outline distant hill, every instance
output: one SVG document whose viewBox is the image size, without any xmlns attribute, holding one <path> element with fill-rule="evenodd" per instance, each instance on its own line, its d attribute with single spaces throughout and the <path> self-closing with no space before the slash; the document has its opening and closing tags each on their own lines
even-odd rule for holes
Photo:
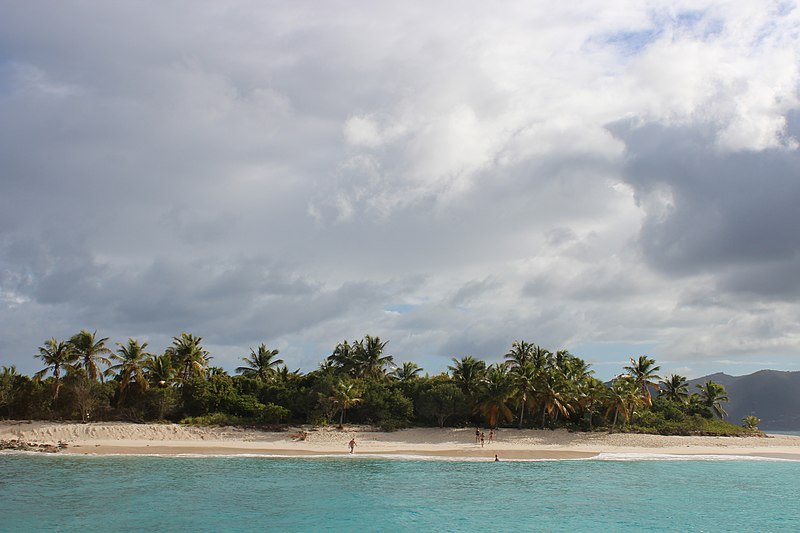
<svg viewBox="0 0 800 533">
<path fill-rule="evenodd" d="M 696 386 L 710 380 L 724 386 L 731 400 L 722 406 L 728 413 L 727 420 L 738 425 L 742 418 L 752 414 L 761 419 L 760 430 L 800 430 L 800 371 L 791 372 L 770 370 L 762 370 L 745 376 L 732 376 L 722 373 L 716 373 L 689 381 L 689 392 L 698 392 Z"/>
</svg>

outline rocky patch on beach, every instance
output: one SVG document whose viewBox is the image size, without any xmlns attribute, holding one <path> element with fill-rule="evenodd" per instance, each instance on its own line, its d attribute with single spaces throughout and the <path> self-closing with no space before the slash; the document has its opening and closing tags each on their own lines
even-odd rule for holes
<svg viewBox="0 0 800 533">
<path fill-rule="evenodd" d="M 60 441 L 56 444 L 47 443 L 27 442 L 22 440 L 12 439 L 10 440 L 0 440 L 0 450 L 30 451 L 48 453 L 56 453 L 67 447 L 67 443 Z"/>
</svg>

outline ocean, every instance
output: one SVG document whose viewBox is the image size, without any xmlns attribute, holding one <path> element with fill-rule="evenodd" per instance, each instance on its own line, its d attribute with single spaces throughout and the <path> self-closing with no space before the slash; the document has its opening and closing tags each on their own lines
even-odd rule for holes
<svg viewBox="0 0 800 533">
<path fill-rule="evenodd" d="M 705 458 L 665 458 L 613 455 L 581 460 L 501 461 L 392 458 L 349 456 L 307 458 L 235 457 L 84 456 L 0 453 L 0 530 L 17 532 L 228 531 L 415 531 L 699 531 L 800 531 L 800 461 Z"/>
</svg>

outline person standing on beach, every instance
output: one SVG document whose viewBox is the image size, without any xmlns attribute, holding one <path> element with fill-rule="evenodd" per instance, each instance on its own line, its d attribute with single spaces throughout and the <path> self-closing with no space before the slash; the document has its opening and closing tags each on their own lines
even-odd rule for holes
<svg viewBox="0 0 800 533">
<path fill-rule="evenodd" d="M 484 433 L 482 431 L 480 434 L 480 443 L 482 448 L 484 447 L 485 437 Z"/>
<path fill-rule="evenodd" d="M 481 433 L 479 428 L 477 427 L 476 426 L 475 433 L 476 445 L 479 441 L 479 440 Z"/>
<path fill-rule="evenodd" d="M 350 452 L 348 453 L 352 454 L 354 453 L 354 449 L 356 445 L 356 442 L 354 438 L 349 442 L 348 446 L 349 445 Z"/>
<path fill-rule="evenodd" d="M 494 434 L 493 430 L 490 430 L 490 432 L 488 438 L 488 443 L 490 444 L 493 442 Z"/>
</svg>

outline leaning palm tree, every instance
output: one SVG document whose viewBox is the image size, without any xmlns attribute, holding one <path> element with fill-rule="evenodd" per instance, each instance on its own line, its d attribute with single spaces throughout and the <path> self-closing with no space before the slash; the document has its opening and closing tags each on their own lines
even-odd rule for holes
<svg viewBox="0 0 800 533">
<path fill-rule="evenodd" d="M 546 416 L 549 416 L 556 421 L 559 415 L 567 416 L 573 409 L 571 403 L 570 384 L 564 377 L 563 373 L 556 368 L 550 368 L 540 374 L 537 394 L 542 411 L 542 429 L 545 429 Z"/>
<path fill-rule="evenodd" d="M 513 412 L 508 408 L 508 403 L 514 392 L 514 385 L 507 368 L 506 364 L 499 364 L 488 368 L 482 381 L 481 393 L 476 407 L 484 416 L 489 427 L 496 428 L 501 415 L 507 421 L 513 420 Z"/>
<path fill-rule="evenodd" d="M 178 337 L 173 337 L 173 345 L 167 348 L 166 352 L 172 358 L 173 362 L 178 369 L 178 378 L 180 382 L 185 382 L 193 378 L 204 376 L 211 358 L 208 352 L 201 346 L 202 338 L 184 332 Z"/>
<path fill-rule="evenodd" d="M 339 428 L 343 427 L 344 418 L 348 409 L 361 402 L 360 391 L 356 388 L 355 384 L 340 380 L 333 388 L 329 400 L 337 407 L 340 412 Z"/>
<path fill-rule="evenodd" d="M 660 366 L 654 366 L 656 361 L 645 356 L 640 356 L 638 360 L 631 358 L 631 365 L 624 368 L 632 377 L 640 389 L 645 405 L 652 406 L 652 400 L 650 388 L 659 389 L 658 380 L 662 379 L 656 373 L 660 370 Z"/>
<path fill-rule="evenodd" d="M 39 353 L 35 356 L 41 359 L 45 363 L 46 367 L 35 374 L 35 379 L 40 379 L 50 371 L 54 375 L 53 393 L 53 401 L 57 400 L 60 391 L 62 370 L 75 371 L 77 368 L 77 358 L 70 343 L 52 338 L 39 348 Z"/>
<path fill-rule="evenodd" d="M 712 381 L 707 381 L 702 385 L 695 385 L 700 390 L 699 395 L 701 403 L 710 409 L 718 418 L 723 418 L 727 415 L 726 411 L 722 408 L 721 404 L 729 401 L 725 387 Z"/>
<path fill-rule="evenodd" d="M 131 383 L 135 384 L 139 390 L 143 392 L 148 389 L 149 383 L 145 375 L 145 369 L 147 360 L 154 356 L 146 351 L 147 343 L 140 343 L 130 337 L 125 345 L 118 343 L 118 347 L 117 353 L 112 355 L 112 359 L 118 363 L 110 367 L 110 370 L 117 373 L 120 379 L 119 394 L 119 403 L 122 404 L 124 400 Z"/>
<path fill-rule="evenodd" d="M 109 338 L 103 338 L 97 339 L 97 332 L 90 332 L 87 330 L 81 330 L 80 332 L 72 336 L 69 341 L 79 361 L 78 366 L 84 369 L 88 378 L 92 380 L 103 379 L 106 370 L 101 371 L 98 365 L 99 362 L 107 367 L 111 365 L 111 361 L 104 355 L 111 354 L 111 350 L 105 345 Z"/>
<path fill-rule="evenodd" d="M 250 348 L 251 356 L 241 358 L 246 364 L 246 366 L 238 367 L 235 372 L 248 376 L 253 376 L 266 382 L 275 375 L 276 368 L 285 362 L 281 359 L 277 359 L 279 349 L 269 350 L 263 342 L 256 350 Z"/>
<path fill-rule="evenodd" d="M 660 382 L 661 396 L 678 404 L 687 404 L 689 397 L 688 383 L 686 377 L 677 374 L 673 374 Z"/>
</svg>

